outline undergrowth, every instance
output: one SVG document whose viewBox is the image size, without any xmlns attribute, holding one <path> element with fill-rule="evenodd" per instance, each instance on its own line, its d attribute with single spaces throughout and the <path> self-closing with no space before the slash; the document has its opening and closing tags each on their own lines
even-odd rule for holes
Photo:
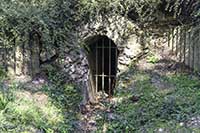
<svg viewBox="0 0 200 133">
<path fill-rule="evenodd" d="M 169 88 L 163 89 L 159 89 L 154 86 L 151 82 L 151 78 L 150 74 L 146 72 L 136 71 L 130 71 L 127 75 L 121 76 L 122 78 L 118 88 L 115 98 L 121 99 L 116 103 L 115 108 L 112 109 L 112 113 L 117 117 L 111 120 L 106 117 L 102 113 L 102 116 L 97 118 L 98 124 L 98 131 L 100 132 L 106 127 L 106 132 L 157 132 L 161 131 L 168 132 L 200 132 L 200 127 L 187 126 L 187 122 L 191 120 L 191 118 L 200 116 L 200 82 L 198 78 L 187 74 L 181 74 L 173 75 L 162 77 L 168 84 L 172 84 L 173 86 Z M 138 97 L 139 101 L 132 101 L 133 96 Z M 128 82 L 134 81 L 134 86 L 131 86 L 132 84 Z M 121 85 L 125 83 L 127 85 Z"/>
<path fill-rule="evenodd" d="M 105 111 L 100 113 L 96 116 L 97 126 L 97 132 L 105 131 L 106 132 L 155 132 L 187 132 L 185 133 L 194 132 L 200 132 L 200 127 L 188 125 L 188 123 L 192 118 L 200 116 L 200 83 L 199 78 L 189 74 L 184 74 L 180 73 L 175 75 L 161 76 L 162 80 L 169 84 L 170 88 L 158 88 L 152 84 L 151 77 L 152 77 L 151 73 L 131 69 L 129 71 L 120 77 L 114 98 L 117 99 L 114 104 L 110 103 L 104 104 L 110 109 L 109 113 Z M 59 74 L 52 68 L 48 70 L 50 84 L 45 85 L 36 92 L 29 91 L 22 85 L 14 83 L 5 89 L 4 86 L 1 86 L 0 93 L 0 132 L 11 132 L 18 133 L 41 132 L 52 133 L 56 132 L 61 133 L 70 132 L 74 132 L 73 122 L 77 120 L 78 114 L 78 104 L 80 103 L 81 99 L 80 95 L 74 85 L 64 83 L 59 79 L 63 79 L 63 75 Z M 112 119 L 107 116 L 110 112 L 113 118 Z M 137 96 L 138 100 L 134 101 L 133 98 Z"/>
<path fill-rule="evenodd" d="M 75 86 L 71 84 L 60 84 L 60 81 L 56 82 L 56 77 L 58 81 L 60 79 L 56 73 L 55 76 L 50 77 L 50 83 L 44 85 L 36 91 L 32 91 L 27 89 L 23 84 L 16 83 L 12 83 L 9 87 L 1 86 L 0 91 L 0 132 L 3 133 L 11 132 L 16 133 L 25 133 L 36 132 L 53 133 L 57 132 L 64 133 L 71 132 L 74 130 L 73 123 L 77 118 L 76 116 L 78 112 L 78 104 L 80 103 L 81 97 L 77 90 Z"/>
</svg>

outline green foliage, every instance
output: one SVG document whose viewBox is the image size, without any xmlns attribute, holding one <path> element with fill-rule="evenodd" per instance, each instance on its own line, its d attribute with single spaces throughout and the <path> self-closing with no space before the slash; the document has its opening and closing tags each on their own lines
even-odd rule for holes
<svg viewBox="0 0 200 133">
<path fill-rule="evenodd" d="M 167 16 L 167 13 L 172 13 L 180 22 L 182 13 L 185 7 L 191 7 L 187 9 L 188 13 L 184 16 L 182 18 L 187 18 L 188 16 L 192 16 L 192 20 L 199 17 L 199 2 L 190 2 L 189 0 L 183 1 L 177 0 L 173 2 L 167 1 L 164 3 L 160 0 L 134 0 L 136 1 L 128 0 L 78 0 L 80 1 L 74 0 L 32 0 L 2 0 L 0 4 L 0 47 L 14 47 L 15 45 L 26 44 L 30 41 L 31 37 L 30 35 L 35 34 L 41 36 L 40 41 L 42 45 L 43 50 L 50 51 L 54 49 L 58 50 L 61 54 L 66 47 L 76 47 L 77 38 L 76 35 L 78 26 L 85 22 L 92 21 L 100 15 L 104 16 L 105 18 L 111 14 L 121 15 L 130 19 L 132 19 L 131 16 L 136 18 L 136 22 L 139 22 L 141 24 L 144 22 L 153 22 L 157 19 L 159 19 L 159 16 L 155 16 L 160 12 L 164 12 L 162 16 Z M 161 5 L 165 7 L 164 11 L 160 11 Z"/>
<path fill-rule="evenodd" d="M 6 78 L 6 73 L 4 69 L 2 69 L 4 68 L 0 66 L 0 81 Z"/>
<path fill-rule="evenodd" d="M 32 92 L 31 90 L 27 90 L 26 86 L 16 84 L 12 84 L 5 92 L 1 87 L 0 96 L 0 132 L 38 132 L 40 131 L 49 133 L 54 132 L 60 132 L 64 133 L 73 131 L 72 124 L 73 126 L 73 121 L 78 120 L 76 115 L 78 112 L 77 107 L 80 102 L 81 98 L 75 87 L 71 85 L 66 84 L 57 86 L 57 84 L 46 85 L 36 92 Z"/>
<path fill-rule="evenodd" d="M 0 110 L 6 109 L 5 108 L 6 106 L 9 102 L 10 101 L 8 97 L 1 93 L 0 96 Z"/>
<path fill-rule="evenodd" d="M 148 56 L 147 57 L 147 62 L 150 63 L 154 64 L 158 62 L 159 60 L 155 55 L 151 54 Z"/>
<path fill-rule="evenodd" d="M 151 79 L 149 73 L 135 71 L 128 75 L 133 75 L 127 79 L 134 81 L 134 89 L 131 90 L 126 88 L 130 88 L 133 86 L 126 86 L 120 85 L 116 98 L 120 99 L 115 107 L 111 112 L 116 115 L 115 119 L 111 120 L 104 114 L 97 118 L 98 122 L 99 131 L 104 130 L 100 127 L 106 126 L 107 132 L 156 132 L 160 129 L 167 132 L 190 132 L 195 131 L 199 132 L 198 128 L 187 127 L 186 124 L 188 120 L 195 116 L 199 116 L 200 104 L 196 101 L 199 101 L 199 94 L 200 82 L 198 78 L 193 76 L 193 79 L 190 75 L 186 75 L 181 74 L 165 77 L 162 78 L 169 84 L 173 84 L 173 87 L 168 88 L 164 89 L 158 89 L 151 83 Z M 131 101 L 132 96 L 138 96 L 139 100 L 135 102 Z M 129 81 L 125 78 L 125 84 L 129 84 Z M 182 125 L 179 123 L 185 123 Z"/>
<path fill-rule="evenodd" d="M 186 16 L 190 19 L 194 19 L 194 20 L 199 17 L 199 12 L 200 12 L 199 8 L 200 2 L 198 1 L 194 1 L 186 0 L 182 1 L 178 0 L 172 1 L 166 0 L 168 1 L 156 0 L 133 0 L 135 1 L 129 0 L 100 0 L 102 1 L 96 0 L 80 0 L 79 5 L 79 13 L 85 21 L 90 21 L 94 20 L 94 18 L 100 15 L 104 16 L 105 17 L 110 14 L 118 14 L 122 15 L 131 19 L 134 18 L 136 22 L 143 23 L 154 22 L 157 20 L 159 21 L 163 19 L 162 17 L 172 17 L 177 20 L 180 21 L 184 21 L 184 20 Z M 188 7 L 186 12 L 185 7 Z M 159 14 L 160 16 L 157 15 Z"/>
<path fill-rule="evenodd" d="M 75 42 L 75 35 L 70 32 L 75 31 L 75 25 L 71 25 L 74 24 L 73 13 L 72 5 L 75 1 L 63 0 L 58 1 L 54 0 L 38 0 L 40 1 L 32 0 L 29 1 L 25 0 L 3 0 L 0 4 L 0 12 L 1 16 L 0 17 L 0 47 L 12 47 L 16 45 L 20 45 L 24 43 L 26 44 L 31 38 L 35 34 L 41 37 L 40 39 L 42 46 L 42 48 L 47 50 L 52 49 L 59 49 L 61 53 L 65 47 L 69 45 L 73 47 L 73 42 Z M 18 41 L 16 44 L 16 39 Z"/>
<path fill-rule="evenodd" d="M 159 9 L 162 4 L 163 0 L 78 0 L 80 1 L 72 0 L 2 0 L 0 3 L 0 48 L 9 48 L 21 44 L 27 44 L 33 32 L 41 37 L 42 47 L 47 50 L 58 49 L 60 53 L 67 47 L 73 47 L 77 41 L 76 34 L 78 26 L 85 22 L 92 21 L 100 15 L 106 16 L 112 14 L 121 15 L 130 18 L 130 12 L 135 12 L 136 21 L 141 23 L 153 21 L 159 17 L 155 15 L 162 10 Z M 132 78 L 136 80 L 136 86 L 134 92 L 129 90 L 122 90 L 128 86 L 128 81 L 125 81 L 126 85 L 123 85 L 116 97 L 122 99 L 115 108 L 114 113 L 120 116 L 112 121 L 108 120 L 105 114 L 98 118 L 99 130 L 106 122 L 108 126 L 108 131 L 127 132 L 136 131 L 141 132 L 145 130 L 148 132 L 154 132 L 158 127 L 169 128 L 173 131 L 179 128 L 183 129 L 186 127 L 179 127 L 180 122 L 188 120 L 188 118 L 196 114 L 199 114 L 200 104 L 198 103 L 200 95 L 199 91 L 200 85 L 199 80 L 195 78 L 191 80 L 188 75 L 177 75 L 170 77 L 165 77 L 167 81 L 176 86 L 170 90 L 159 90 L 151 84 L 150 75 L 143 73 L 132 74 Z M 66 76 L 61 72 L 58 73 L 53 67 L 49 66 L 47 70 L 50 85 L 42 86 L 41 93 L 47 95 L 47 104 L 39 105 L 34 101 L 33 92 L 29 92 L 26 88 L 22 88 L 15 86 L 8 88 L 9 91 L 4 92 L 4 87 L 0 86 L 0 132 L 37 132 L 36 129 L 46 132 L 72 132 L 72 122 L 76 120 L 77 106 L 81 99 L 80 95 L 75 86 L 63 83 Z M 164 7 L 165 7 L 163 16 L 167 16 L 167 14 L 173 14 L 172 16 L 179 21 L 188 16 L 194 20 L 200 16 L 199 2 L 192 3 L 188 0 L 184 1 L 176 0 L 174 2 L 167 0 Z M 153 55 L 148 58 L 148 62 L 155 63 L 159 60 Z M 139 102 L 133 103 L 130 99 L 133 94 L 139 97 Z M 6 73 L 0 67 L 0 81 L 5 78 Z M 188 6 L 187 11 L 186 17 L 184 15 L 184 8 Z"/>
</svg>

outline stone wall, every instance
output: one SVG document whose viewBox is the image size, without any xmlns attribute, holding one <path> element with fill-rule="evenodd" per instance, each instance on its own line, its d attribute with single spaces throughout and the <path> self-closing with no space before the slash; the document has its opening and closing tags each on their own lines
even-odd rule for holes
<svg viewBox="0 0 200 133">
<path fill-rule="evenodd" d="M 0 50 L 0 67 L 6 70 L 7 70 L 10 75 L 14 75 L 16 70 L 16 65 L 17 67 L 16 63 L 15 52 L 14 53 L 15 49 L 13 48 L 9 48 L 1 47 Z"/>
<path fill-rule="evenodd" d="M 119 51 L 120 51 L 119 56 L 118 67 L 119 73 L 120 73 L 126 70 L 133 59 L 138 57 L 143 51 L 143 49 L 145 49 L 147 43 L 144 41 L 146 41 L 143 34 L 144 34 L 142 30 L 136 25 L 127 19 L 123 17 L 119 16 L 108 16 L 105 18 L 99 17 L 98 19 L 81 27 L 80 29 L 79 36 L 79 43 L 82 43 L 82 45 L 89 45 L 95 36 L 101 35 L 105 35 L 106 36 L 114 42 L 117 46 Z"/>
<path fill-rule="evenodd" d="M 114 42 L 117 47 L 119 52 L 118 63 L 118 70 L 117 77 L 128 69 L 133 60 L 137 60 L 140 56 L 144 54 L 145 50 L 149 45 L 153 45 L 155 43 L 165 43 L 170 47 L 172 52 L 176 55 L 176 60 L 184 63 L 195 70 L 200 71 L 200 28 L 197 26 L 185 27 L 187 26 L 177 27 L 161 27 L 145 29 L 142 29 L 135 24 L 124 17 L 112 15 L 108 15 L 104 17 L 100 16 L 96 19 L 85 24 L 80 25 L 78 28 L 78 32 L 74 31 L 76 38 L 74 41 L 72 46 L 65 47 L 64 54 L 63 58 L 59 60 L 59 63 L 63 68 L 65 72 L 68 76 L 68 80 L 79 85 L 85 96 L 83 101 L 94 101 L 95 98 L 91 96 L 92 89 L 89 80 L 89 66 L 87 58 L 87 53 L 84 47 L 92 43 L 97 36 L 106 36 Z M 9 72 L 18 75 L 22 74 L 20 72 L 26 73 L 30 70 L 29 65 L 24 65 L 25 64 L 30 63 L 31 57 L 29 52 L 24 50 L 29 48 L 29 45 L 21 44 L 23 45 L 18 45 L 12 49 L 8 49 L 0 48 L 0 62 Z M 37 39 L 31 43 L 38 44 Z M 32 62 L 33 64 L 37 64 L 37 67 L 39 62 Z M 36 53 L 40 50 L 36 49 Z M 33 58 L 39 58 L 38 56 Z M 28 44 L 29 42 L 25 42 Z M 23 67 L 27 66 L 27 68 Z"/>
<path fill-rule="evenodd" d="M 66 72 L 69 73 L 71 80 L 76 82 L 77 84 L 81 86 L 84 96 L 85 99 L 82 101 L 86 102 L 87 101 L 94 102 L 95 100 L 93 92 L 89 79 L 89 66 L 87 58 L 87 53 L 84 47 L 92 43 L 94 40 L 96 36 L 106 36 L 113 41 L 116 45 L 119 51 L 118 66 L 118 71 L 117 76 L 118 76 L 129 68 L 129 66 L 132 62 L 132 61 L 137 59 L 138 58 L 143 54 L 144 50 L 147 46 L 146 38 L 144 36 L 144 32 L 136 25 L 127 19 L 123 17 L 119 16 L 114 16 L 110 15 L 112 16 L 108 16 L 105 18 L 99 17 L 99 18 L 89 23 L 83 25 L 79 27 L 78 38 L 77 37 L 78 43 L 77 41 L 79 47 L 72 49 L 67 50 L 65 59 L 64 60 L 64 67 Z"/>
<path fill-rule="evenodd" d="M 99 16 L 96 20 L 91 21 L 78 27 L 79 30 L 76 36 L 78 38 L 73 42 L 75 47 L 68 46 L 64 51 L 64 58 L 60 59 L 60 64 L 64 69 L 64 70 L 69 77 L 69 81 L 73 82 L 80 86 L 81 90 L 83 91 L 84 97 L 84 102 L 89 101 L 93 101 L 96 99 L 91 95 L 95 96 L 90 92 L 93 92 L 89 81 L 89 66 L 86 54 L 87 54 L 84 46 L 90 45 L 95 36 L 102 35 L 106 36 L 110 39 L 115 43 L 117 47 L 119 52 L 118 63 L 118 70 L 117 77 L 122 73 L 128 69 L 133 60 L 135 60 L 143 54 L 144 50 L 147 46 L 147 40 L 145 37 L 144 33 L 138 26 L 122 16 L 109 15 L 104 17 Z M 15 70 L 22 69 L 23 65 L 19 64 L 22 59 L 24 63 L 25 61 L 24 59 L 28 58 L 30 54 L 26 53 L 26 55 L 21 47 L 17 47 L 19 48 L 15 48 L 15 52 L 13 52 L 13 58 L 11 58 L 10 66 L 13 66 L 11 70 L 16 74 L 19 73 Z M 32 43 L 37 43 L 36 41 Z M 30 61 L 31 57 L 29 60 Z"/>
<path fill-rule="evenodd" d="M 38 73 L 40 72 L 39 61 L 39 47 L 38 38 L 33 35 L 33 39 L 28 38 L 26 41 L 22 41 L 18 38 L 14 39 L 11 45 L 9 46 L 0 47 L 0 65 L 7 71 L 9 76 L 12 77 L 26 75 L 27 77 L 30 76 L 34 76 Z"/>
</svg>

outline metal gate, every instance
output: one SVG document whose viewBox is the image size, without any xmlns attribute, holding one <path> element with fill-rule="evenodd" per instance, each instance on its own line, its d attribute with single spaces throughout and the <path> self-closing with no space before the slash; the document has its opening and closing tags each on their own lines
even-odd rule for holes
<svg viewBox="0 0 200 133">
<path fill-rule="evenodd" d="M 116 81 L 117 68 L 118 52 L 117 46 L 116 46 L 112 40 L 105 36 L 101 36 L 89 46 L 90 52 L 89 53 L 90 58 L 89 59 L 90 69 L 92 76 L 92 83 L 94 88 L 96 92 L 101 91 L 105 92 L 106 93 L 110 96 L 113 95 Z"/>
</svg>

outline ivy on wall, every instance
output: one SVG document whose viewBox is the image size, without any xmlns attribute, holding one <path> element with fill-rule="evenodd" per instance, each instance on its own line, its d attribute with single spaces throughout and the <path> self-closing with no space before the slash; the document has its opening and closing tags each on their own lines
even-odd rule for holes
<svg viewBox="0 0 200 133">
<path fill-rule="evenodd" d="M 17 38 L 22 42 L 29 40 L 28 34 L 32 32 L 41 36 L 42 47 L 49 49 L 54 49 L 59 48 L 60 52 L 67 46 L 73 47 L 77 39 L 76 35 L 77 27 L 84 23 L 94 20 L 97 16 L 110 14 L 110 13 L 124 16 L 138 24 L 149 23 L 157 21 L 168 20 L 175 20 L 180 24 L 185 22 L 190 23 L 194 23 L 199 19 L 200 15 L 200 0 L 177 0 L 173 1 L 169 0 L 106 0 L 58 0 L 2 0 L 0 4 L 0 47 L 11 47 L 16 44 L 14 44 L 14 40 Z"/>
<path fill-rule="evenodd" d="M 13 40 L 19 37 L 21 41 L 25 41 L 30 38 L 26 35 L 32 32 L 41 36 L 41 39 L 43 47 L 51 48 L 59 46 L 62 47 L 67 45 L 71 43 L 72 39 L 71 32 L 73 29 L 71 17 L 72 15 L 70 7 L 71 5 L 70 1 L 60 0 L 61 1 L 51 0 L 14 0 L 10 1 L 4 0 L 0 4 L 0 41 L 0 45 L 13 45 Z"/>
<path fill-rule="evenodd" d="M 92 18 L 95 16 L 100 14 L 113 13 L 121 14 L 128 17 L 129 18 L 141 23 L 142 22 L 149 22 L 162 19 L 162 17 L 172 17 L 178 21 L 182 21 L 188 19 L 189 22 L 196 20 L 196 18 L 199 18 L 200 14 L 200 1 L 196 0 L 173 0 L 175 1 L 167 0 L 116 0 L 80 0 L 80 12 L 84 17 L 85 15 L 85 19 L 89 20 L 88 17 Z"/>
</svg>

